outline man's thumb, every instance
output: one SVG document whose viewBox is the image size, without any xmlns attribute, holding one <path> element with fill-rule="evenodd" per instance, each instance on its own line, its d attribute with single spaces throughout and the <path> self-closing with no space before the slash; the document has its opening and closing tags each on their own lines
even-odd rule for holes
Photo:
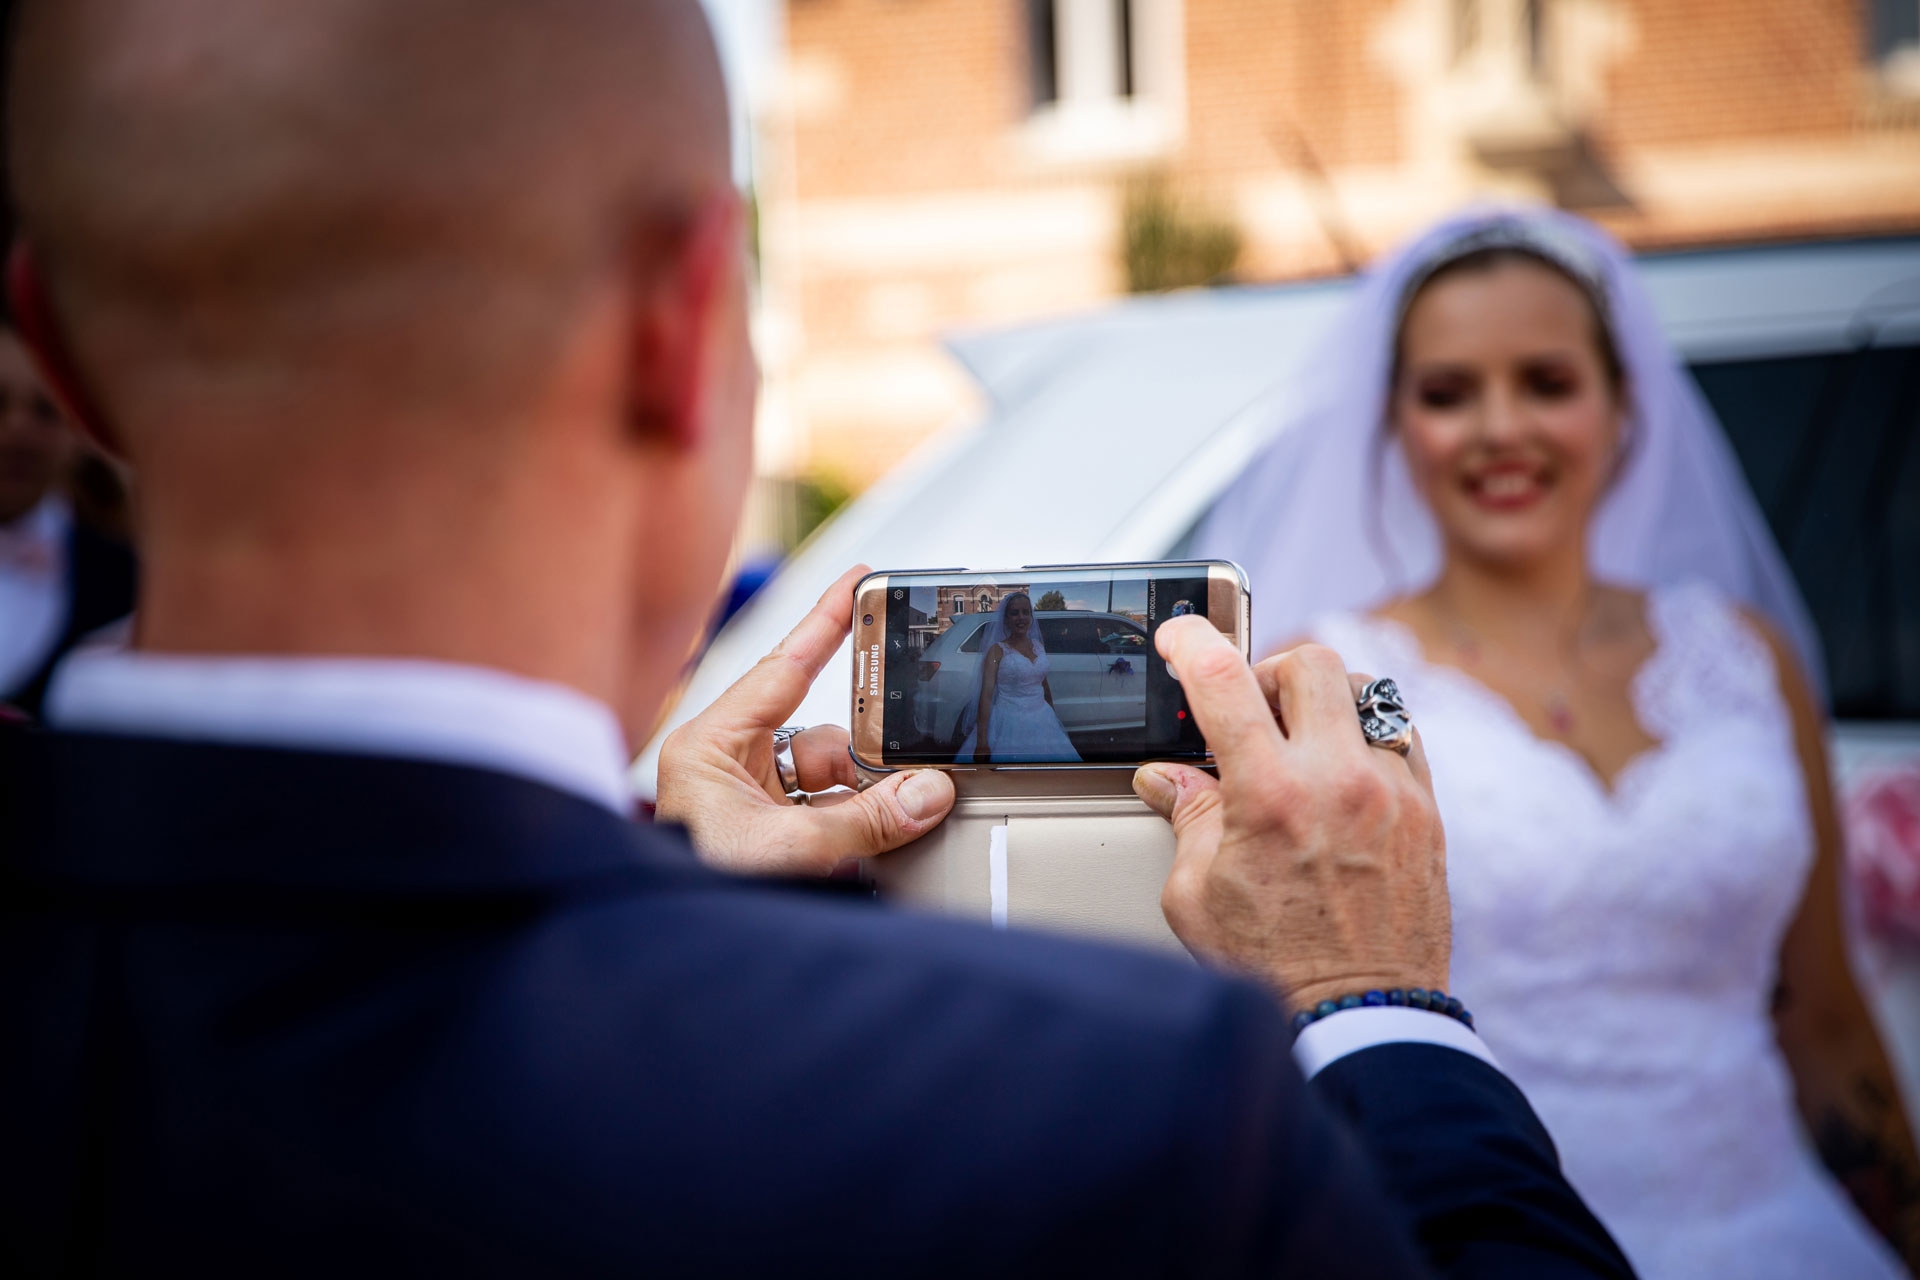
<svg viewBox="0 0 1920 1280">
<path fill-rule="evenodd" d="M 892 850 L 930 831 L 951 810 L 955 797 L 953 784 L 944 772 L 932 768 L 906 771 L 831 807 L 818 807 L 815 812 L 839 829 L 842 857 L 866 857 Z"/>
<path fill-rule="evenodd" d="M 1198 800 L 1218 787 L 1217 782 L 1203 771 L 1172 763 L 1150 763 L 1140 767 L 1133 777 L 1133 788 L 1137 796 L 1162 816 L 1178 824 L 1187 810 Z"/>
</svg>

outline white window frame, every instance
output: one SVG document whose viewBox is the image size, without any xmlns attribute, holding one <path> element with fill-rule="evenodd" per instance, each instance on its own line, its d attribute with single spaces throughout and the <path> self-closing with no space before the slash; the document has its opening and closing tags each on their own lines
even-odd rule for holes
<svg viewBox="0 0 1920 1280">
<path fill-rule="evenodd" d="M 1131 96 L 1122 96 L 1118 60 L 1120 37 L 1116 0 L 1054 0 L 1055 100 L 1035 105 L 1017 132 L 1017 144 L 1027 160 L 1040 165 L 1137 162 L 1170 156 L 1184 138 L 1185 118 L 1184 0 L 1130 0 L 1132 17 L 1131 48 Z"/>
</svg>

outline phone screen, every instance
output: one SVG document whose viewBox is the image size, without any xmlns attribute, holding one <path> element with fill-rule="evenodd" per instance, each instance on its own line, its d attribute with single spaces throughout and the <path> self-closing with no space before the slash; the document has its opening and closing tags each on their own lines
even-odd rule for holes
<svg viewBox="0 0 1920 1280">
<path fill-rule="evenodd" d="M 1122 763 L 1144 759 L 1204 759 L 1207 749 L 1180 687 L 1152 642 L 1157 627 L 1174 616 L 1209 614 L 1208 564 L 1194 563 L 1129 569 L 1088 567 L 998 575 L 968 573 L 888 574 L 883 755 L 888 764 L 1021 764 Z"/>
</svg>

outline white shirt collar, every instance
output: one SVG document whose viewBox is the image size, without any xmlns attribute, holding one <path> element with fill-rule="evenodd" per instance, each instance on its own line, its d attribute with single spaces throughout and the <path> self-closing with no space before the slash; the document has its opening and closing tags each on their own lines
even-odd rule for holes
<svg viewBox="0 0 1920 1280">
<path fill-rule="evenodd" d="M 628 817 L 635 801 L 626 773 L 628 755 L 617 719 L 607 706 L 571 688 L 485 668 L 422 660 L 312 657 L 194 656 L 102 649 L 77 651 L 58 667 L 45 704 L 46 720 L 61 729 L 424 759 L 515 774 L 583 797 Z"/>
<path fill-rule="evenodd" d="M 67 538 L 72 516 L 65 501 L 57 496 L 49 496 L 10 524 L 0 526 L 0 701 L 23 687 L 57 646 L 68 621 L 70 605 L 67 571 Z M 24 553 L 28 559 L 24 566 L 15 558 Z"/>
</svg>

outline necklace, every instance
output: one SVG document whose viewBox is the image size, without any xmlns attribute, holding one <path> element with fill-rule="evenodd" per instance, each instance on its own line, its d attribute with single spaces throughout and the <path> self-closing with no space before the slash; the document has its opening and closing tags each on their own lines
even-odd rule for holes
<svg viewBox="0 0 1920 1280">
<path fill-rule="evenodd" d="M 1566 692 L 1566 685 L 1579 679 L 1579 668 L 1583 665 L 1580 649 L 1580 634 L 1584 630 L 1589 605 L 1584 596 L 1577 616 L 1582 620 L 1564 636 L 1560 644 L 1560 679 L 1550 683 L 1540 700 L 1546 721 L 1555 734 L 1563 738 L 1571 737 L 1576 724 L 1571 702 Z M 1451 645 L 1463 668 L 1474 670 L 1478 679 L 1487 648 L 1478 633 L 1460 617 L 1450 604 L 1436 597 L 1435 602 L 1449 636 Z"/>
</svg>

